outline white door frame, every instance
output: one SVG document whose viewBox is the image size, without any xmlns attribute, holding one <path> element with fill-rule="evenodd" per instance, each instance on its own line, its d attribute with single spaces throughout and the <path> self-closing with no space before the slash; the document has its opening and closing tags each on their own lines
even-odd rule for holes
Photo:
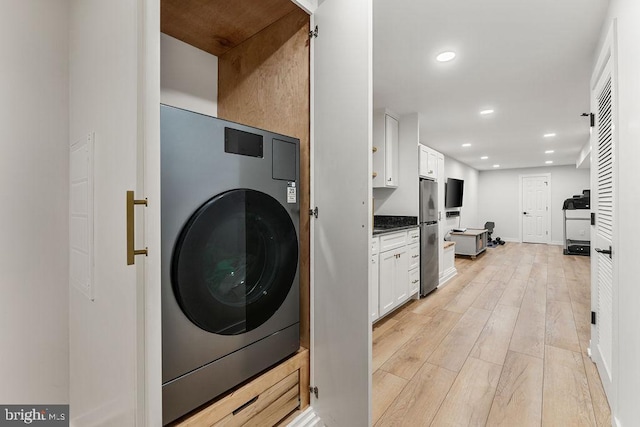
<svg viewBox="0 0 640 427">
<path fill-rule="evenodd" d="M 138 390 L 138 423 L 147 426 L 162 425 L 162 386 L 161 289 L 161 259 L 160 252 L 161 242 L 160 135 L 160 0 L 140 0 L 139 5 L 139 21 L 141 26 L 138 58 L 139 64 L 139 114 L 141 118 L 142 157 L 144 164 L 143 170 L 138 170 L 138 180 L 143 182 L 144 196 L 149 200 L 144 221 L 144 244 L 151 249 L 143 263 L 143 272 L 138 274 L 138 287 L 143 289 L 138 308 L 144 329 L 142 342 L 138 346 Z M 144 261 L 140 257 L 137 262 Z"/>
<path fill-rule="evenodd" d="M 523 244 L 523 236 L 524 238 L 523 229 L 523 196 L 522 187 L 524 178 L 539 177 L 543 177 L 547 178 L 548 185 L 547 188 L 547 207 L 551 207 L 551 192 L 552 186 L 551 177 L 551 173 L 540 173 L 538 174 L 531 174 L 519 175 L 519 209 L 518 213 L 519 221 L 519 242 Z M 551 244 L 551 216 L 548 208 L 547 213 L 546 227 L 547 231 L 546 244 Z"/>
</svg>

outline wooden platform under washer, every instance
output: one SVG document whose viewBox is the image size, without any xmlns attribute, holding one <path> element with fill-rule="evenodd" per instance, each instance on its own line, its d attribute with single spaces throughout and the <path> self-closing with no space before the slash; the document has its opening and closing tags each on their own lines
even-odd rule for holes
<svg viewBox="0 0 640 427">
<path fill-rule="evenodd" d="M 252 380 L 201 410 L 186 416 L 171 425 L 177 427 L 228 426 L 253 426 L 268 427 L 277 425 L 294 411 L 305 409 L 309 404 L 309 379 L 308 375 L 309 351 L 302 348 L 298 353 L 270 370 Z"/>
</svg>

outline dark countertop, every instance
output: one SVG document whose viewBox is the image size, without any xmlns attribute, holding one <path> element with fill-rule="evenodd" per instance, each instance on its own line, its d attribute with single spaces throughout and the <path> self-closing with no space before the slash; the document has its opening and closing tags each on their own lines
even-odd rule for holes
<svg viewBox="0 0 640 427">
<path fill-rule="evenodd" d="M 418 227 L 417 223 L 412 225 L 398 226 L 397 227 L 387 228 L 375 228 L 374 226 L 373 232 L 373 236 L 401 231 L 416 228 Z"/>
</svg>

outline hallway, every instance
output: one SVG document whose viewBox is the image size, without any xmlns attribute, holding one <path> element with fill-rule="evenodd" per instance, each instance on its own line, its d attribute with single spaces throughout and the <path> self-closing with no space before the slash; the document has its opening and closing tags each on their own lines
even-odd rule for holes
<svg viewBox="0 0 640 427">
<path fill-rule="evenodd" d="M 489 250 L 476 259 L 456 258 L 457 276 L 425 299 L 413 301 L 373 326 L 373 426 L 497 426 L 610 426 L 610 412 L 596 368 L 587 355 L 590 333 L 590 261 L 589 257 L 563 256 L 561 246 L 509 243 Z"/>
</svg>

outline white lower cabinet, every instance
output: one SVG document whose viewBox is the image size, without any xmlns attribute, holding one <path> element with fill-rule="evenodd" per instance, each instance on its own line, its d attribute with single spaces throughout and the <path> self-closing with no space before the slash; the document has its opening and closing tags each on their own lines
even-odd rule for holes
<svg viewBox="0 0 640 427">
<path fill-rule="evenodd" d="M 412 243 L 415 239 L 410 238 L 411 233 L 415 233 L 416 229 L 408 232 L 389 233 L 380 236 L 380 253 L 377 258 L 378 266 L 378 274 L 371 272 L 371 286 L 374 281 L 378 281 L 378 307 L 377 318 L 382 317 L 406 301 L 419 291 L 419 244 Z M 372 265 L 376 257 L 372 257 Z"/>
<path fill-rule="evenodd" d="M 408 270 L 409 262 L 408 251 L 406 245 L 396 251 L 397 253 L 397 257 L 395 261 L 393 279 L 392 285 L 394 298 L 395 302 L 394 307 L 397 307 L 409 298 L 409 275 Z"/>
<path fill-rule="evenodd" d="M 419 268 L 415 268 L 409 271 L 409 295 L 413 295 L 420 291 L 420 270 Z"/>
<path fill-rule="evenodd" d="M 419 292 L 420 288 L 420 244 L 418 243 L 410 243 L 408 247 L 409 263 L 408 270 L 409 268 L 409 296 L 413 295 Z M 410 239 L 410 241 L 417 241 L 419 242 L 419 230 L 416 230 L 418 233 L 417 239 Z"/>
<path fill-rule="evenodd" d="M 370 320 L 373 322 L 378 319 L 379 315 L 379 256 L 378 252 L 379 238 L 374 236 L 372 243 L 372 252 L 370 264 L 369 301 L 370 305 Z"/>
<path fill-rule="evenodd" d="M 395 300 L 394 296 L 393 283 L 395 280 L 396 268 L 397 252 L 393 250 L 384 252 L 379 255 L 380 260 L 379 267 L 379 316 L 382 317 L 393 309 L 395 305 Z"/>
</svg>

